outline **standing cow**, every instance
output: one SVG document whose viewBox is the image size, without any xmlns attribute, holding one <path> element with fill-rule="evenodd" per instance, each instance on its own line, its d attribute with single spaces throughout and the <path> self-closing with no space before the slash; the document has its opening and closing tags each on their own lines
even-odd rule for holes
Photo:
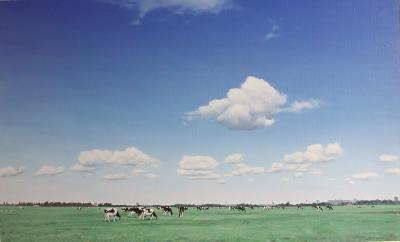
<svg viewBox="0 0 400 242">
<path fill-rule="evenodd" d="M 117 209 L 113 208 L 107 208 L 105 209 L 104 210 L 104 222 L 110 222 L 110 218 L 113 218 L 115 223 L 116 219 L 117 217 L 119 221 L 121 218 L 121 217 Z"/>
</svg>

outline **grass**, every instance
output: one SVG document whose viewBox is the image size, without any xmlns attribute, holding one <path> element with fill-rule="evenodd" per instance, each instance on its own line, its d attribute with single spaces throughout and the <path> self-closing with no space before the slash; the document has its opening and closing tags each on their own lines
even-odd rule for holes
<svg viewBox="0 0 400 242">
<path fill-rule="evenodd" d="M 302 211 L 297 211 L 297 208 L 290 208 L 285 211 L 280 210 L 266 211 L 259 209 L 249 210 L 245 213 L 241 212 L 232 212 L 225 209 L 211 209 L 207 211 L 197 211 L 190 209 L 186 212 L 183 219 L 178 219 L 176 209 L 173 216 L 163 216 L 158 212 L 159 217 L 157 221 L 146 220 L 144 221 L 123 215 L 121 221 L 104 223 L 102 209 L 94 208 L 85 208 L 81 211 L 71 208 L 26 207 L 22 209 L 14 207 L 0 207 L 0 242 L 13 241 L 367 241 L 400 240 L 400 206 L 388 206 L 366 207 L 360 209 L 355 207 L 335 207 L 334 211 L 317 212 L 310 208 L 306 208 Z"/>
</svg>

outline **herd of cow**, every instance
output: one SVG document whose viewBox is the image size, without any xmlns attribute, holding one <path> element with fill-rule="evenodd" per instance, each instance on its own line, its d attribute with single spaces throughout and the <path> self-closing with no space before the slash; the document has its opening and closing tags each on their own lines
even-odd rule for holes
<svg viewBox="0 0 400 242">
<path fill-rule="evenodd" d="M 136 217 L 143 220 L 146 219 L 153 219 L 157 220 L 158 218 L 154 208 L 149 208 L 138 206 L 131 207 L 123 207 L 121 210 L 129 216 L 132 217 Z M 118 208 L 104 208 L 104 222 L 110 222 L 110 217 L 114 221 L 121 219 L 121 215 Z M 171 206 L 158 206 L 157 209 L 161 211 L 164 216 L 173 216 L 173 210 Z M 227 208 L 231 211 L 237 211 L 246 212 L 246 207 L 242 205 L 238 205 L 234 206 L 230 206 Z M 184 212 L 189 208 L 184 206 L 178 206 L 178 217 L 182 219 Z M 285 206 L 264 206 L 263 209 L 267 210 L 280 209 L 285 210 L 288 208 Z M 312 205 L 312 208 L 318 211 L 323 211 L 323 207 L 320 205 Z M 196 206 L 195 208 L 198 210 L 207 210 L 210 208 L 206 206 Z M 325 207 L 329 210 L 333 210 L 333 205 L 326 205 Z M 297 205 L 297 210 L 302 210 L 304 209 L 303 205 Z M 248 206 L 249 209 L 254 209 L 254 206 Z M 77 210 L 81 210 L 80 206 Z"/>
<path fill-rule="evenodd" d="M 153 208 L 149 208 L 137 206 L 133 207 L 125 207 L 121 209 L 124 212 L 128 214 L 128 216 L 135 216 L 143 220 L 146 218 L 151 219 L 158 219 L 158 217 L 154 209 Z M 104 220 L 105 222 L 110 221 L 110 218 L 113 218 L 114 221 L 121 218 L 121 214 L 119 212 L 117 208 L 108 208 L 104 209 Z M 163 215 L 173 215 L 173 211 L 171 207 L 169 206 L 161 206 L 157 208 L 162 211 Z M 178 208 L 178 217 L 182 219 L 184 212 L 189 208 L 181 206 L 179 207 Z"/>
</svg>

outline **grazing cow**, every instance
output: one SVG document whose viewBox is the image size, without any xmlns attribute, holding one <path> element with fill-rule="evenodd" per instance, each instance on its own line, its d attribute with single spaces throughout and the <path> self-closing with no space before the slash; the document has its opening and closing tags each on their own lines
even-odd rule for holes
<svg viewBox="0 0 400 242">
<path fill-rule="evenodd" d="M 267 205 L 265 206 L 263 206 L 263 210 L 267 210 L 267 211 L 271 209 L 271 207 Z"/>
<path fill-rule="evenodd" d="M 148 217 L 151 219 L 155 218 L 157 221 L 158 217 L 155 212 L 154 209 L 148 208 L 144 208 L 143 207 L 142 212 L 139 217 L 144 220 L 147 216 Z"/>
<path fill-rule="evenodd" d="M 173 215 L 173 212 L 171 207 L 169 206 L 162 206 L 160 207 L 163 212 L 163 215 Z"/>
<path fill-rule="evenodd" d="M 115 221 L 118 216 L 118 220 L 122 219 L 121 218 L 121 217 L 117 209 L 113 208 L 107 208 L 105 209 L 104 210 L 104 221 L 107 222 L 107 221 L 110 222 L 110 218 L 111 216 L 114 220 L 114 223 Z"/>
<path fill-rule="evenodd" d="M 80 211 L 82 210 L 82 207 L 77 207 L 77 210 Z"/>
<path fill-rule="evenodd" d="M 196 206 L 196 209 L 199 210 L 208 210 L 209 208 L 210 207 L 202 206 Z"/>
<path fill-rule="evenodd" d="M 142 214 L 143 210 L 143 207 L 129 207 L 131 208 L 127 208 L 128 213 L 129 211 L 128 216 L 130 216 L 136 215 L 138 217 Z"/>
<path fill-rule="evenodd" d="M 333 210 L 333 206 L 332 205 L 328 205 L 325 207 L 329 210 Z"/>
<path fill-rule="evenodd" d="M 236 210 L 243 211 L 241 212 L 246 212 L 246 210 L 244 206 L 236 206 Z"/>
<path fill-rule="evenodd" d="M 362 208 L 359 204 L 357 207 L 358 208 Z"/>
<path fill-rule="evenodd" d="M 301 205 L 297 205 L 297 210 L 303 210 L 303 206 Z"/>
<path fill-rule="evenodd" d="M 178 217 L 181 218 L 183 217 L 184 212 L 187 208 L 180 206 L 179 209 L 179 213 Z"/>
<path fill-rule="evenodd" d="M 317 211 L 323 212 L 323 210 L 322 206 L 318 205 L 313 205 L 314 209 L 315 207 Z"/>
</svg>

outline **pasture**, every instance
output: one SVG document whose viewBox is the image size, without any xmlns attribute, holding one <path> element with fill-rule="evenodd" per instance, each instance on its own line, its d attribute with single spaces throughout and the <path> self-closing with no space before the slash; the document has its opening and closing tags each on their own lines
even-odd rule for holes
<svg viewBox="0 0 400 242">
<path fill-rule="evenodd" d="M 84 208 L 80 211 L 72 207 L 57 208 L 45 207 L 26 207 L 22 209 L 15 207 L 0 207 L 0 241 L 109 241 L 367 241 L 400 240 L 400 206 L 381 205 L 374 208 L 367 206 L 359 208 L 353 206 L 343 207 L 335 207 L 334 211 L 318 212 L 308 207 L 298 211 L 296 207 L 285 210 L 276 210 L 268 211 L 258 208 L 244 212 L 213 208 L 203 211 L 192 209 L 187 210 L 182 219 L 178 218 L 177 208 L 172 216 L 163 216 L 161 210 L 156 210 L 159 217 L 158 220 L 142 220 L 130 217 L 123 213 L 120 221 L 105 223 L 103 219 L 103 208 Z"/>
</svg>

